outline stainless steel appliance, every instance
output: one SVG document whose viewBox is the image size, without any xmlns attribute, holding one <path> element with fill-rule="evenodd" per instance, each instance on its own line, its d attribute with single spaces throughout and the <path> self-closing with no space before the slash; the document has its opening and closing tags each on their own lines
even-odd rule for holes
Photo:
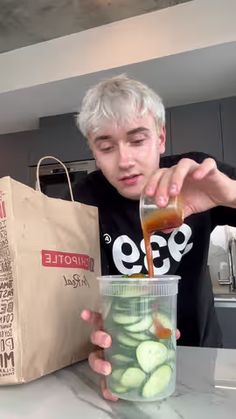
<svg viewBox="0 0 236 419">
<path fill-rule="evenodd" d="M 58 163 L 54 163 L 42 164 L 40 167 L 40 179 L 41 191 L 49 197 L 60 198 L 64 199 L 68 192 L 68 187 L 66 175 L 64 170 L 62 166 Z M 81 179 L 91 172 L 96 170 L 96 165 L 95 160 L 83 160 L 85 161 L 63 162 L 68 170 L 71 181 L 72 187 Z M 36 190 L 36 166 L 30 166 L 30 185 Z"/>
</svg>

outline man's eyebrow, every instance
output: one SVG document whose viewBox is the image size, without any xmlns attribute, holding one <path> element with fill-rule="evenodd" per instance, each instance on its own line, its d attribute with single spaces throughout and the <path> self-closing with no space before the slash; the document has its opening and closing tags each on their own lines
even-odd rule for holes
<svg viewBox="0 0 236 419">
<path fill-rule="evenodd" d="M 144 127 L 140 126 L 142 127 L 138 127 L 127 132 L 127 135 L 130 135 L 135 134 L 141 132 L 145 132 L 149 131 L 149 129 L 145 127 Z"/>
<path fill-rule="evenodd" d="M 149 131 L 149 129 L 141 126 L 128 131 L 127 134 L 128 135 L 136 134 L 137 133 L 141 132 L 145 132 Z M 112 140 L 112 136 L 110 135 L 100 135 L 96 137 L 95 136 L 94 143 L 100 142 L 98 141 L 108 140 Z"/>
<path fill-rule="evenodd" d="M 109 135 L 100 135 L 96 137 L 95 136 L 94 143 L 104 140 L 110 140 L 113 138 Z"/>
</svg>

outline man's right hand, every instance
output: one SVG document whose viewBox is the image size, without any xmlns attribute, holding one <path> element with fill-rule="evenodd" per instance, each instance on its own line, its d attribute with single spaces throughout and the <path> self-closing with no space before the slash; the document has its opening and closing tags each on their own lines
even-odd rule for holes
<svg viewBox="0 0 236 419">
<path fill-rule="evenodd" d="M 110 375 L 112 369 L 110 363 L 104 360 L 103 349 L 111 347 L 112 341 L 111 336 L 106 333 L 102 330 L 102 318 L 100 314 L 86 309 L 81 312 L 81 318 L 88 323 L 94 326 L 94 330 L 91 334 L 91 342 L 95 345 L 102 348 L 90 353 L 88 360 L 89 364 L 93 371 L 104 376 Z M 101 380 L 101 386 L 103 397 L 108 400 L 112 401 L 116 401 L 119 399 L 109 391 L 106 386 L 106 381 L 104 377 Z"/>
<path fill-rule="evenodd" d="M 111 336 L 106 333 L 102 330 L 103 326 L 102 318 L 100 314 L 86 309 L 81 312 L 81 318 L 88 323 L 94 326 L 94 330 L 91 334 L 91 342 L 95 345 L 102 348 L 90 353 L 88 360 L 89 364 L 93 371 L 104 376 L 106 376 L 110 374 L 112 370 L 111 364 L 104 360 L 104 354 L 103 349 L 109 348 L 112 344 L 112 340 Z M 110 392 L 106 385 L 106 381 L 104 377 L 102 377 L 101 382 L 101 386 L 103 397 L 108 400 L 117 402 L 118 398 Z M 178 329 L 176 331 L 176 339 L 179 339 L 180 333 Z"/>
</svg>

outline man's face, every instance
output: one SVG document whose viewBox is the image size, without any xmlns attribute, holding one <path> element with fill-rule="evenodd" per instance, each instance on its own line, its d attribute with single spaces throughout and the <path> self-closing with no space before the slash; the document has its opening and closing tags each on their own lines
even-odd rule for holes
<svg viewBox="0 0 236 419">
<path fill-rule="evenodd" d="M 141 193 L 149 178 L 159 167 L 160 154 L 164 153 L 165 149 L 165 129 L 163 128 L 158 136 L 154 118 L 150 113 L 144 116 L 135 118 L 130 122 L 120 125 L 115 124 L 114 122 L 108 123 L 95 132 L 91 132 L 88 139 L 97 164 L 106 178 L 116 189 L 122 196 L 132 199 L 139 199 Z"/>
</svg>

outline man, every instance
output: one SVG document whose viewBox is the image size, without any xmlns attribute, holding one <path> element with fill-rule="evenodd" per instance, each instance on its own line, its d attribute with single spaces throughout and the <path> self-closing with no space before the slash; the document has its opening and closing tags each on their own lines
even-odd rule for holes
<svg viewBox="0 0 236 419">
<path fill-rule="evenodd" d="M 158 205 L 162 207 L 166 206 L 170 197 L 181 193 L 184 203 L 184 223 L 180 228 L 167 234 L 158 232 L 152 235 L 154 274 L 177 274 L 182 277 L 179 284 L 177 321 L 181 336 L 179 344 L 197 346 L 221 346 L 221 335 L 215 313 L 211 282 L 206 270 L 210 234 L 216 225 L 225 224 L 236 226 L 236 170 L 230 166 L 215 161 L 202 153 L 190 153 L 180 156 L 159 157 L 164 153 L 166 140 L 164 107 L 158 95 L 141 83 L 122 75 L 102 82 L 88 91 L 82 103 L 81 111 L 78 117 L 78 124 L 82 132 L 86 136 L 100 171 L 92 173 L 76 187 L 75 198 L 79 201 L 97 206 L 99 210 L 101 240 L 102 268 L 103 274 L 121 274 L 146 273 L 147 267 L 142 232 L 139 217 L 139 197 L 144 188 L 147 195 L 154 196 Z M 96 372 L 106 375 L 111 372 L 110 364 L 102 359 L 102 350 L 90 354 L 89 363 Z M 111 346 L 111 337 L 101 330 L 95 330 L 91 336 L 92 342 L 102 348 Z M 84 320 L 102 329 L 101 319 L 99 314 L 84 310 L 81 315 Z M 103 396 L 112 400 L 117 399 L 103 386 Z"/>
</svg>

